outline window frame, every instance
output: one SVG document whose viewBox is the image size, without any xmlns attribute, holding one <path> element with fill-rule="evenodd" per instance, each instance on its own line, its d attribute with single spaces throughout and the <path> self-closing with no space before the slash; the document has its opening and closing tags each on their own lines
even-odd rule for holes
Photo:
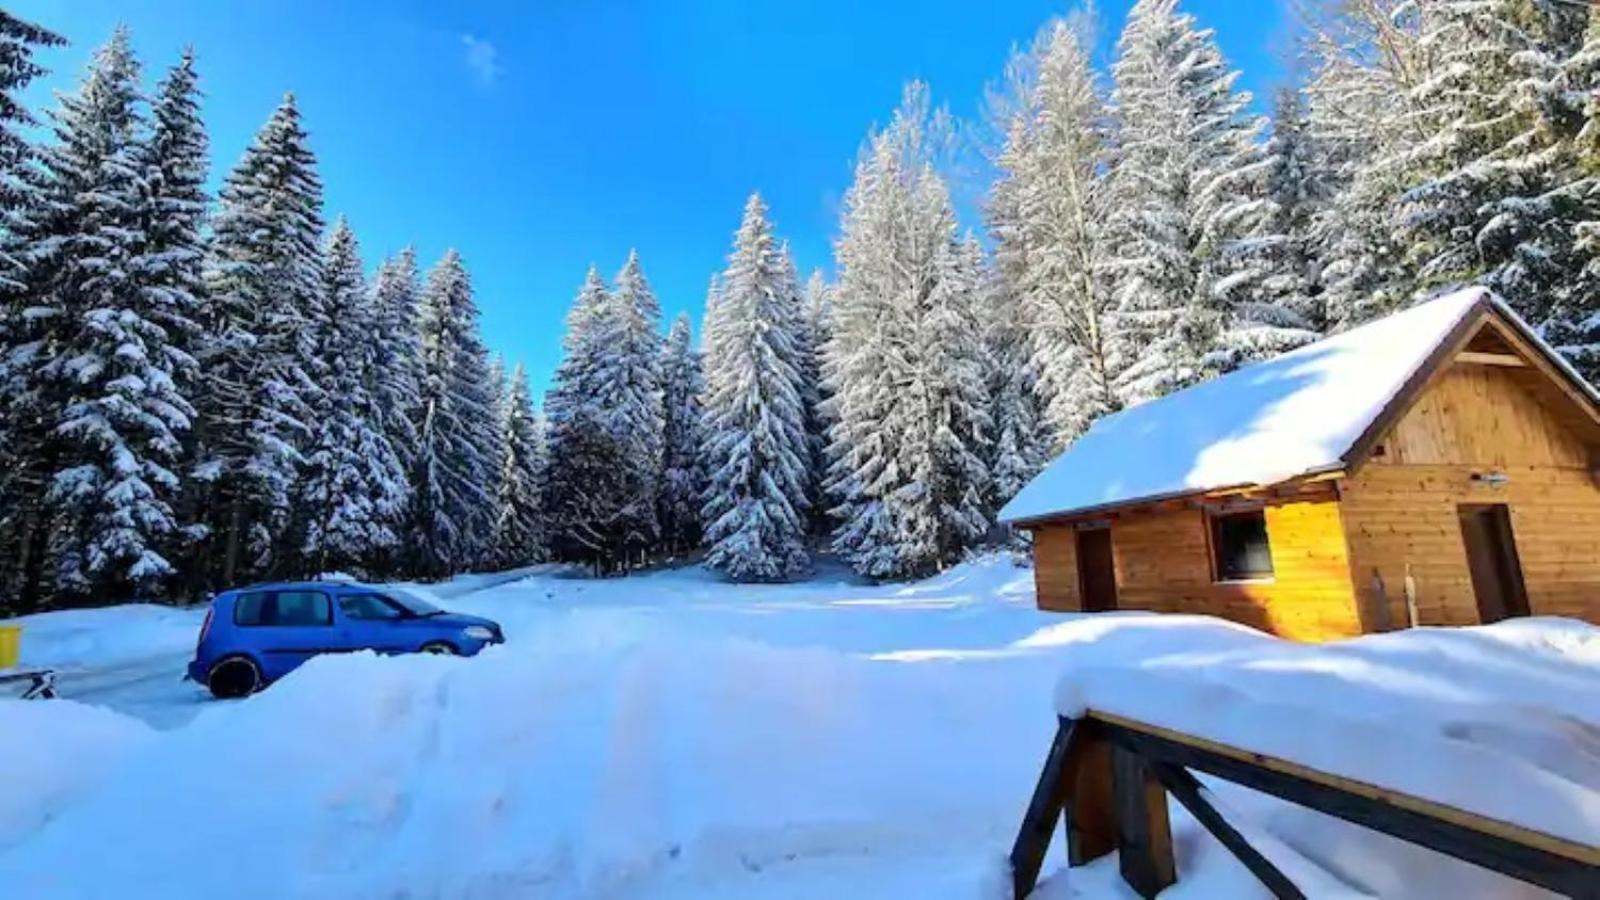
<svg viewBox="0 0 1600 900">
<path fill-rule="evenodd" d="M 243 592 L 234 601 L 232 618 L 234 626 L 242 628 L 330 628 L 335 625 L 334 600 L 327 591 L 314 589 L 295 589 L 291 590 L 263 590 Z M 326 604 L 327 614 L 324 621 L 311 623 L 286 624 L 279 622 L 260 622 L 259 614 L 267 602 L 272 602 L 275 614 L 278 597 L 283 594 L 308 594 L 321 596 Z M 242 601 L 253 596 L 263 597 L 256 622 L 247 622 L 240 620 Z"/>
<path fill-rule="evenodd" d="M 1231 585 L 1270 584 L 1276 580 L 1276 565 L 1273 557 L 1271 536 L 1265 515 L 1265 505 L 1221 509 L 1207 509 L 1205 513 L 1205 530 L 1211 580 L 1214 585 Z M 1266 558 L 1267 568 L 1263 571 L 1243 572 L 1235 574 L 1224 573 L 1220 523 L 1224 520 L 1242 518 L 1246 516 L 1259 517 Z"/>
<path fill-rule="evenodd" d="M 341 594 L 337 602 L 339 606 L 339 616 L 357 622 L 397 622 L 414 616 L 399 603 L 387 595 L 374 591 L 356 591 Z M 374 618 L 355 616 L 349 613 L 343 605 L 345 600 L 372 597 L 395 614 L 386 618 Z"/>
</svg>

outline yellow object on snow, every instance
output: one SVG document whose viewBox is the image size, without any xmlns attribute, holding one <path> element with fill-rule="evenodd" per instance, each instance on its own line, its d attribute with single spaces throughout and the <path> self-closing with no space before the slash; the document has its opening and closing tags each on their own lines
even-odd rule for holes
<svg viewBox="0 0 1600 900">
<path fill-rule="evenodd" d="M 18 625 L 0 625 L 0 669 L 16 666 L 20 658 L 20 649 L 22 626 Z"/>
</svg>

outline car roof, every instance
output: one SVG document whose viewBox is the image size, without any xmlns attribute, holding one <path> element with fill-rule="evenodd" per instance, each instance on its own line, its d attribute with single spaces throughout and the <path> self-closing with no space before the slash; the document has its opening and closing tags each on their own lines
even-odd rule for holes
<svg viewBox="0 0 1600 900">
<path fill-rule="evenodd" d="M 324 581 L 314 580 L 301 580 L 258 583 L 233 588 L 225 593 L 232 594 L 273 590 L 277 591 L 294 590 L 317 590 L 335 593 L 375 590 L 374 586 L 359 582 L 343 580 L 328 580 Z"/>
</svg>

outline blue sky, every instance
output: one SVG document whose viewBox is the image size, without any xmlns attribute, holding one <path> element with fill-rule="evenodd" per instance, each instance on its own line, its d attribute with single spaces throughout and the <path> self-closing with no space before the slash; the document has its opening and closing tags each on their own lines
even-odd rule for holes
<svg viewBox="0 0 1600 900">
<path fill-rule="evenodd" d="M 472 271 L 490 348 L 525 363 L 539 392 L 557 363 L 564 314 L 591 261 L 610 277 L 636 246 L 668 318 L 689 309 L 697 326 L 707 280 L 722 265 L 746 195 L 760 189 L 804 271 L 829 264 L 838 208 L 857 147 L 872 124 L 887 118 L 908 78 L 922 78 L 958 116 L 972 116 L 1013 45 L 1029 40 L 1043 22 L 1072 4 L 1039 0 L 817 0 L 803 4 L 743 0 L 480 2 L 329 0 L 15 0 L 11 10 L 67 35 L 73 46 L 42 57 L 55 72 L 30 93 L 36 108 L 76 80 L 90 51 L 125 21 L 152 83 L 188 43 L 197 49 L 216 180 L 230 168 L 286 89 L 296 92 L 322 168 L 329 216 L 348 215 L 371 268 L 381 256 L 413 243 L 425 265 L 455 245 Z M 1187 0 L 1185 7 L 1216 30 L 1224 51 L 1259 95 L 1278 83 L 1288 18 L 1283 0 Z M 1100 0 L 1107 52 L 1133 0 Z"/>
</svg>

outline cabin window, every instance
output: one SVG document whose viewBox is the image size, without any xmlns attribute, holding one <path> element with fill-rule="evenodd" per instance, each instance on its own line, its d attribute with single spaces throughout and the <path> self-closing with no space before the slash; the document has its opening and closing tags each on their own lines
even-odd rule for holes
<svg viewBox="0 0 1600 900">
<path fill-rule="evenodd" d="M 1211 542 L 1215 581 L 1234 581 L 1266 579 L 1274 575 L 1264 511 L 1258 510 L 1221 514 L 1213 514 L 1210 518 Z"/>
</svg>

